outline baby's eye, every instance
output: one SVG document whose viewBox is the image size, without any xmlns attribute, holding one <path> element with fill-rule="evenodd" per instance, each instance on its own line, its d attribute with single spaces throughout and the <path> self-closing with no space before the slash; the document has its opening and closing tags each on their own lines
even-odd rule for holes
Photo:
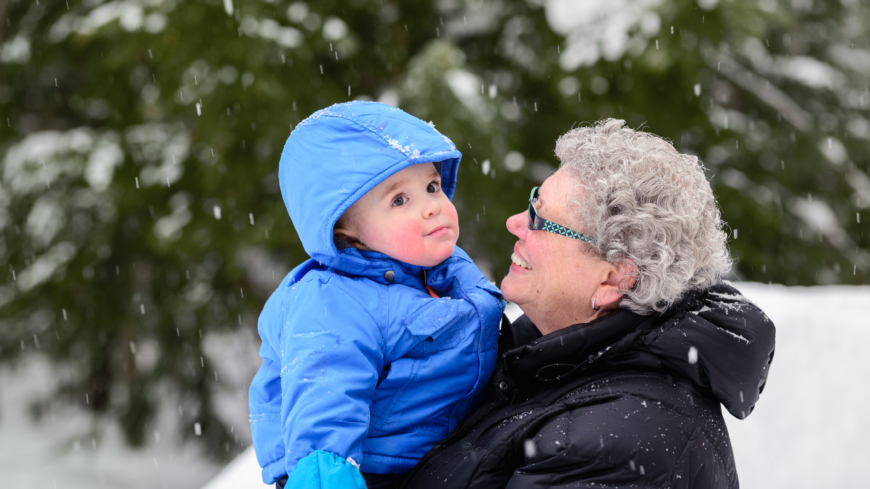
<svg viewBox="0 0 870 489">
<path fill-rule="evenodd" d="M 407 197 L 403 196 L 400 195 L 393 200 L 392 205 L 393 206 L 399 206 L 404 205 L 407 201 Z"/>
<path fill-rule="evenodd" d="M 439 188 L 439 186 L 438 182 L 433 182 L 428 185 L 427 190 L 428 193 L 434 193 L 438 192 Z"/>
</svg>

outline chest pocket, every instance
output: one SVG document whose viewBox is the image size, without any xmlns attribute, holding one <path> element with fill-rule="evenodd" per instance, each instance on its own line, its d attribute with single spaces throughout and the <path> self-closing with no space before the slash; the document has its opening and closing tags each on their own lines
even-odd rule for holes
<svg viewBox="0 0 870 489">
<path fill-rule="evenodd" d="M 434 299 L 404 321 L 404 327 L 419 340 L 418 344 L 404 356 L 412 358 L 421 358 L 436 352 L 452 348 L 459 344 L 466 336 L 471 325 L 469 321 L 476 320 L 474 309 L 470 304 L 460 299 Z"/>
</svg>

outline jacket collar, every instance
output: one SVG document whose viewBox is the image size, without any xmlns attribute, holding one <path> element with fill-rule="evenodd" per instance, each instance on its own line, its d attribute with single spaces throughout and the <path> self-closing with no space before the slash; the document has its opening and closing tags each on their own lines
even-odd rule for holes
<svg viewBox="0 0 870 489">
<path fill-rule="evenodd" d="M 687 292 L 683 298 L 664 313 L 641 316 L 626 310 L 620 310 L 586 324 L 578 324 L 542 337 L 536 337 L 534 325 L 525 317 L 518 319 L 511 328 L 503 329 L 505 344 L 500 351 L 505 351 L 500 362 L 509 378 L 499 380 L 506 383 L 502 391 L 510 391 L 510 380 L 519 388 L 535 390 L 576 376 L 590 368 L 662 370 L 690 379 L 694 384 L 708 391 L 736 417 L 743 419 L 752 411 L 766 382 L 775 346 L 775 327 L 768 317 L 729 283 L 724 281 L 704 290 Z"/>
<path fill-rule="evenodd" d="M 381 284 L 401 284 L 422 289 L 423 272 L 431 268 L 413 265 L 394 259 L 380 252 L 358 250 L 353 248 L 348 248 L 339 251 L 337 256 L 321 255 L 317 257 L 321 264 L 335 272 L 357 277 L 364 277 Z"/>
<path fill-rule="evenodd" d="M 549 334 L 542 337 L 534 324 L 524 315 L 517 319 L 506 332 L 510 337 L 513 348 L 504 353 L 503 357 L 510 375 L 520 389 L 531 388 L 562 380 L 582 371 L 586 366 L 605 354 L 623 350 L 643 331 L 647 330 L 661 320 L 656 316 L 641 316 L 624 309 L 619 310 L 588 323 L 576 324 Z"/>
</svg>

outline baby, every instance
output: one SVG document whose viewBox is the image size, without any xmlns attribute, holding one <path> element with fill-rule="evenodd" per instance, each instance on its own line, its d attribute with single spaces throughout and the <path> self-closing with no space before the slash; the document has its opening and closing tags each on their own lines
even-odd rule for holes
<svg viewBox="0 0 870 489">
<path fill-rule="evenodd" d="M 266 304 L 259 318 L 262 365 L 252 383 L 249 399 L 254 446 L 265 483 L 291 487 L 356 488 L 391 487 L 472 411 L 494 368 L 499 325 L 504 307 L 503 297 L 456 244 L 459 233 L 457 211 L 451 202 L 461 156 L 451 141 L 429 125 L 398 109 L 374 102 L 350 102 L 318 111 L 299 124 L 287 140 L 280 162 L 279 177 L 283 198 L 302 244 L 311 258 L 288 274 Z"/>
</svg>

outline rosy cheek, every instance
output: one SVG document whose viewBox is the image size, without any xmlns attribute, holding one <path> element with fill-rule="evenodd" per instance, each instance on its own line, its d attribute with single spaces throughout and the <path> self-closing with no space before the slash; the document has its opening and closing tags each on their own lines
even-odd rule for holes
<svg viewBox="0 0 870 489">
<path fill-rule="evenodd" d="M 397 224 L 392 234 L 393 245 L 398 253 L 406 257 L 405 261 L 420 257 L 424 250 L 424 245 L 422 237 L 422 227 L 419 220 L 413 219 L 406 222 L 401 222 Z"/>
</svg>

